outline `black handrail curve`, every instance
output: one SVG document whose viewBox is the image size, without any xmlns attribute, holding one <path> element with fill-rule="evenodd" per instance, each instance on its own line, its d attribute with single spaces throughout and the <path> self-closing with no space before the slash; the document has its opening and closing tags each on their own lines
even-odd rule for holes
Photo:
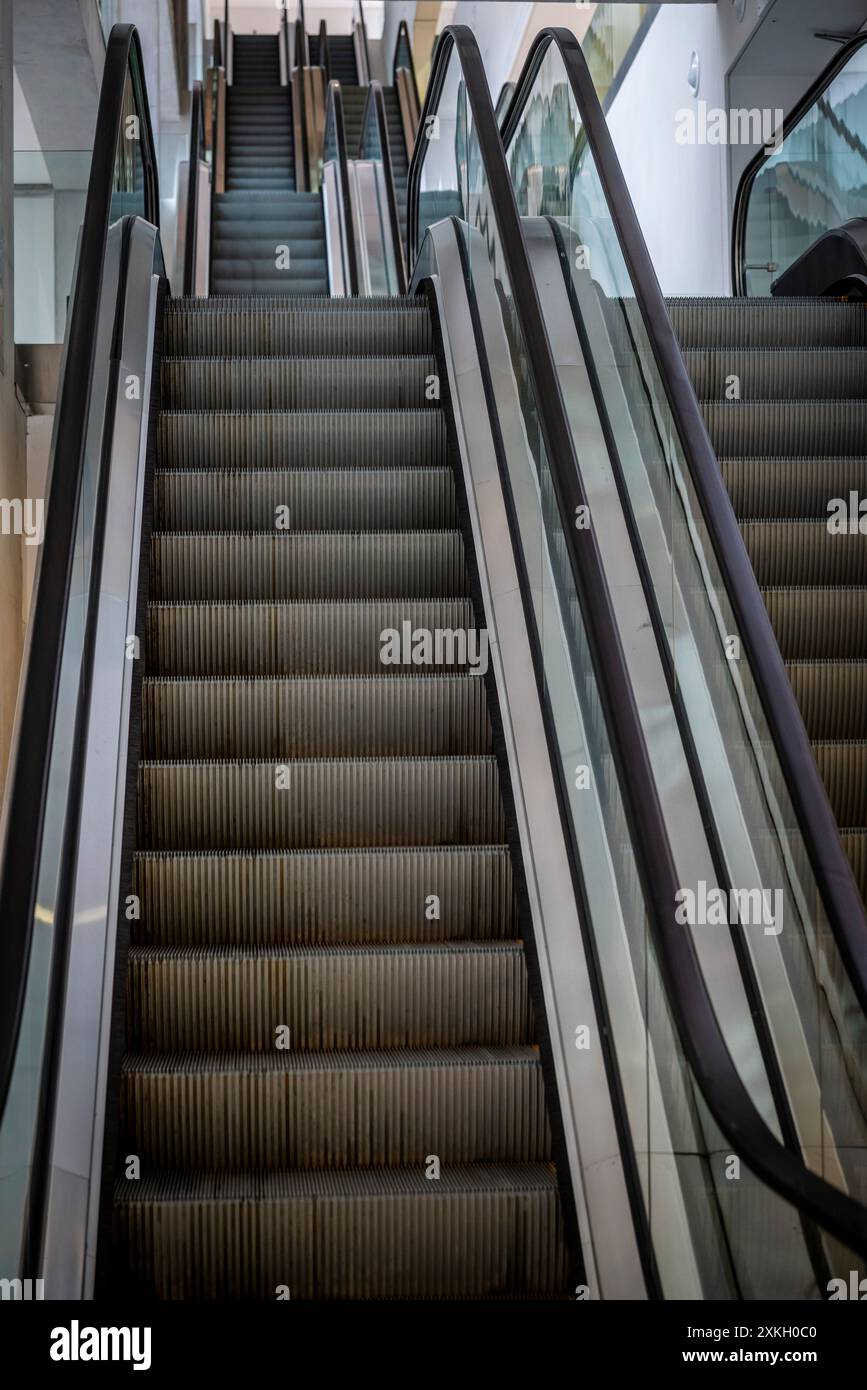
<svg viewBox="0 0 867 1390">
<path fill-rule="evenodd" d="M 745 248 L 746 226 L 750 195 L 754 182 L 769 157 L 765 148 L 760 148 L 745 169 L 739 181 L 734 206 L 732 229 L 731 265 L 733 292 L 738 297 L 746 296 L 745 269 L 746 252 Z M 855 36 L 841 47 L 784 119 L 781 136 L 784 141 L 822 96 L 826 89 L 852 58 L 867 42 L 867 32 Z"/>
<path fill-rule="evenodd" d="M 578 532 L 572 524 L 578 506 L 588 506 L 507 165 L 479 50 L 470 28 L 450 25 L 440 37 L 421 121 L 436 111 L 453 49 L 457 55 L 473 120 L 473 136 L 486 177 L 486 204 L 500 232 L 499 240 L 515 313 L 524 339 L 546 453 L 620 787 L 664 985 L 680 1041 L 701 1094 L 719 1128 L 752 1171 L 771 1188 L 852 1249 L 867 1256 L 867 1208 L 808 1169 L 799 1155 L 784 1147 L 760 1115 L 735 1066 L 715 1012 L 690 933 L 675 921 L 680 885 L 593 527 Z M 692 460 L 703 437 L 706 467 L 711 465 L 723 486 L 592 82 L 580 47 L 568 29 L 550 29 L 539 34 L 528 56 L 511 110 L 510 125 L 517 119 L 546 49 L 555 42 L 563 55 L 635 287 L 653 306 L 651 340 L 668 390 L 676 423 L 687 430 L 685 446 Z M 417 249 L 420 180 L 429 141 L 417 141 L 409 172 L 409 214 L 414 260 Z M 697 435 L 688 396 L 701 429 Z M 723 497 L 734 522 L 727 492 Z"/>
<path fill-rule="evenodd" d="M 344 215 L 344 234 L 346 242 L 350 295 L 358 295 L 358 277 L 353 230 L 352 202 L 349 180 L 341 86 L 339 81 L 329 81 L 326 96 L 326 106 L 323 150 L 327 150 L 329 126 L 333 124 Z"/>
<path fill-rule="evenodd" d="M 330 80 L 330 66 L 328 52 L 328 44 L 327 25 L 324 17 L 320 22 L 318 37 L 319 44 L 318 65 L 324 71 L 326 83 Z"/>
<path fill-rule="evenodd" d="M 381 85 L 377 80 L 371 80 L 362 118 L 360 152 L 364 158 L 365 132 L 371 120 L 376 122 L 381 153 L 388 208 L 389 224 L 393 243 L 398 282 L 398 294 L 405 294 L 407 285 L 406 263 L 393 172 L 388 135 L 388 124 Z"/>
<path fill-rule="evenodd" d="M 533 79 L 551 42 L 559 48 L 631 281 L 716 559 L 819 891 L 824 910 L 862 1011 L 867 1012 L 867 912 L 855 881 L 801 715 L 712 444 L 670 318 L 582 50 L 568 30 L 552 29 L 541 32 L 529 52 L 503 135 L 507 146 Z"/>
<path fill-rule="evenodd" d="M 401 37 L 405 39 L 409 62 L 408 70 L 410 74 L 417 105 L 420 110 L 421 105 L 414 64 L 412 45 L 406 20 L 401 20 L 398 26 L 392 63 L 392 85 L 396 85 L 396 77 L 399 65 L 397 60 Z"/>
<path fill-rule="evenodd" d="M 196 81 L 193 86 L 191 116 L 189 161 L 184 256 L 183 292 L 187 297 L 195 294 L 195 251 L 197 242 L 199 166 L 205 144 L 203 91 L 201 81 Z"/>
<path fill-rule="evenodd" d="M 126 81 L 130 76 L 140 123 L 140 145 L 144 176 L 144 215 L 155 227 L 159 225 L 158 177 L 140 41 L 133 25 L 114 25 L 107 43 L 88 187 L 57 412 L 59 427 L 55 433 L 45 529 L 32 605 L 29 643 L 20 687 L 15 742 L 10 759 L 2 849 L 0 853 L 0 971 L 0 1115 L 5 1108 L 21 1026 L 38 893 L 38 873 L 47 811 L 46 799 L 59 692 L 64 634 L 74 562 L 102 277 L 112 206 L 116 155 L 123 116 Z M 76 817 L 65 820 L 54 913 L 54 960 L 64 951 L 70 927 Z M 70 762 L 69 803 L 79 805 L 83 776 L 81 752 L 93 667 L 84 659 Z M 95 618 L 89 613 L 83 647 L 87 650 Z"/>
<path fill-rule="evenodd" d="M 367 81 L 370 82 L 371 78 L 371 68 L 369 50 L 366 26 L 364 16 L 362 0 L 355 0 L 354 9 L 357 5 L 358 15 L 358 21 L 361 31 Z"/>
</svg>

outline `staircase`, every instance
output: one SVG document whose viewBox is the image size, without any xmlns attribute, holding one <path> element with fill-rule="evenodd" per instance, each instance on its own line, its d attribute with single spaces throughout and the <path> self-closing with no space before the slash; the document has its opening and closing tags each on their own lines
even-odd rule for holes
<svg viewBox="0 0 867 1390">
<path fill-rule="evenodd" d="M 428 307 L 416 300 L 174 300 L 167 306 L 152 544 L 134 890 L 142 902 L 127 965 L 127 1046 L 120 1086 L 119 1154 L 140 1156 L 140 1179 L 117 1178 L 114 1215 L 118 1280 L 144 1298 L 364 1299 L 562 1297 L 569 1280 L 549 1128 L 484 679 L 459 666 L 383 666 L 383 630 L 476 628 L 443 409 L 427 400 L 426 379 L 438 371 Z"/>
<path fill-rule="evenodd" d="M 852 302 L 769 299 L 674 300 L 669 307 L 714 445 L 860 891 L 867 900 L 867 522 L 856 534 L 834 534 L 829 528 L 829 501 L 867 496 L 867 306 Z M 726 400 L 726 378 L 739 377 L 740 400 Z"/>
<path fill-rule="evenodd" d="M 211 285 L 213 294 L 324 294 L 328 292 L 327 254 L 320 194 L 296 192 L 291 90 L 280 86 L 278 41 L 275 36 L 235 35 L 234 40 L 234 83 L 227 90 L 226 153 L 226 192 L 215 196 L 212 236 Z"/>
<path fill-rule="evenodd" d="M 353 37 L 349 35 L 336 35 L 329 34 L 327 38 L 328 58 L 328 79 L 338 81 L 343 85 L 354 86 L 358 85 L 358 78 Z M 320 53 L 319 34 L 308 35 L 308 48 L 311 65 L 316 66 L 320 65 Z"/>
</svg>

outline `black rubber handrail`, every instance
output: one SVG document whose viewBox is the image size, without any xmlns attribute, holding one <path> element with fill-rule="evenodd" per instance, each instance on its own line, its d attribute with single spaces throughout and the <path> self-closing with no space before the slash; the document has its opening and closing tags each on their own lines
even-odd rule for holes
<svg viewBox="0 0 867 1390">
<path fill-rule="evenodd" d="M 326 84 L 330 79 L 330 65 L 328 51 L 328 42 L 327 25 L 324 17 L 320 22 L 318 34 L 319 49 L 318 60 L 318 64 L 325 74 L 325 78 Z"/>
<path fill-rule="evenodd" d="M 675 920 L 680 884 L 593 527 L 578 532 L 572 523 L 577 507 L 588 505 L 521 225 L 521 221 L 478 47 L 470 29 L 455 25 L 444 30 L 437 50 L 422 119 L 435 113 L 453 51 L 457 54 L 473 120 L 473 138 L 486 178 L 486 208 L 495 223 L 516 317 L 527 349 L 527 361 L 571 569 L 582 612 L 600 698 L 661 973 L 681 1045 L 699 1089 L 717 1125 L 749 1168 L 767 1185 L 852 1249 L 867 1255 L 867 1208 L 808 1169 L 799 1155 L 785 1148 L 760 1115 L 734 1064 L 716 1015 L 690 932 Z M 668 389 L 676 424 L 690 427 L 684 445 L 690 458 L 703 438 L 706 466 L 722 481 L 646 249 L 583 54 L 570 31 L 551 28 L 538 36 L 525 64 L 511 112 L 510 125 L 519 117 L 546 49 L 555 42 L 563 56 L 634 285 L 653 305 L 651 340 Z M 417 249 L 420 181 L 429 141 L 418 141 L 410 167 L 409 212 L 413 260 Z M 748 573 L 760 605 L 761 600 L 750 568 Z M 691 398 L 700 429 L 690 413 Z M 735 519 L 723 487 L 728 514 Z"/>
<path fill-rule="evenodd" d="M 202 158 L 205 145 L 203 89 L 201 81 L 196 81 L 193 86 L 191 111 L 190 143 L 184 255 L 183 294 L 191 297 L 195 292 L 195 258 L 197 238 L 198 214 L 199 162 Z"/>
<path fill-rule="evenodd" d="M 369 91 L 362 118 L 360 152 L 364 158 L 365 142 L 365 132 L 371 120 L 376 123 L 382 160 L 388 208 L 388 215 L 398 280 L 398 294 L 405 294 L 407 285 L 406 262 L 393 171 L 388 133 L 388 124 L 381 84 L 373 79 L 369 85 Z"/>
<path fill-rule="evenodd" d="M 327 84 L 323 150 L 327 149 L 329 128 L 333 126 L 342 196 L 344 224 L 343 229 L 346 244 L 350 295 L 358 295 L 358 277 L 353 230 L 354 225 L 348 167 L 341 89 L 340 83 L 335 80 Z"/>
<path fill-rule="evenodd" d="M 358 23 L 361 31 L 362 39 L 362 46 L 364 54 L 367 82 L 371 82 L 371 67 L 367 33 L 364 15 L 362 0 L 355 0 L 355 4 L 358 12 Z"/>
<path fill-rule="evenodd" d="M 396 85 L 396 75 L 399 67 L 406 66 L 398 61 L 398 53 L 402 36 L 405 41 L 409 62 L 408 70 L 411 78 L 417 106 L 420 110 L 421 105 L 413 58 L 412 45 L 406 20 L 400 20 L 398 27 L 392 64 L 392 85 Z"/>
<path fill-rule="evenodd" d="M 739 181 L 734 205 L 732 229 L 732 282 L 734 295 L 743 298 L 746 294 L 745 239 L 750 197 L 755 180 L 770 157 L 763 147 L 757 152 L 744 171 Z M 867 32 L 855 36 L 841 47 L 784 119 L 782 130 L 782 140 L 786 139 L 809 111 L 817 104 L 831 83 L 853 57 L 867 42 Z"/>
<path fill-rule="evenodd" d="M 0 859 L 0 1109 L 5 1109 L 20 1034 L 38 895 L 38 877 L 47 811 L 46 799 L 59 693 L 64 637 L 76 551 L 76 538 L 105 253 L 112 212 L 116 154 L 121 135 L 127 79 L 131 81 L 140 127 L 140 148 L 144 178 L 144 217 L 159 226 L 159 195 L 156 161 L 139 36 L 132 25 L 114 25 L 108 39 L 95 128 L 95 136 L 57 412 L 44 537 L 32 605 L 27 653 L 20 686 L 15 743 L 11 753 L 6 798 L 5 833 Z M 64 819 L 54 914 L 53 960 L 63 959 L 69 935 L 78 811 L 83 783 L 82 751 L 92 680 L 92 663 L 86 658 L 96 626 L 92 608 L 86 618 L 81 676 L 70 759 L 69 804 L 73 812 Z M 45 1056 L 41 1076 L 58 1071 L 57 1058 Z"/>
<path fill-rule="evenodd" d="M 650 257 L 582 50 L 568 30 L 552 29 L 539 34 L 528 56 L 503 137 L 507 146 L 520 116 L 521 98 L 529 94 L 533 79 L 551 42 L 559 48 L 620 246 L 708 534 L 815 878 L 823 907 L 861 1008 L 867 1013 L 867 912 L 855 881 L 774 632 Z"/>
</svg>

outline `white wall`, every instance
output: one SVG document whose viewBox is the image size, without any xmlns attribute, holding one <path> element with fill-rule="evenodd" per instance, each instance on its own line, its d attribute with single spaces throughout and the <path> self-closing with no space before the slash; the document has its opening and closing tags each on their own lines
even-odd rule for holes
<svg viewBox="0 0 867 1390">
<path fill-rule="evenodd" d="M 450 23 L 468 25 L 473 31 L 480 49 L 493 100 L 496 101 L 503 83 L 508 80 L 534 8 L 534 3 L 523 3 L 519 0 L 506 4 L 486 3 L 482 0 L 458 0 Z"/>
<path fill-rule="evenodd" d="M 725 73 L 729 64 L 714 4 L 663 5 L 608 112 L 608 123 L 661 286 L 665 295 L 730 293 L 726 146 L 677 144 L 675 137 L 678 110 L 697 105 L 686 82 L 692 50 L 699 52 L 702 74 L 698 98 L 712 107 L 727 107 Z"/>
</svg>

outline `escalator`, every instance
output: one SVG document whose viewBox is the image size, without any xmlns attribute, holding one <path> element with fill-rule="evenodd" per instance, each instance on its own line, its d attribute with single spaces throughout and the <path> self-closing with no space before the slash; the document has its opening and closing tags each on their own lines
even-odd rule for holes
<svg viewBox="0 0 867 1390">
<path fill-rule="evenodd" d="M 298 190 L 295 157 L 291 86 L 281 85 L 278 36 L 237 35 L 233 38 L 234 82 L 226 88 L 225 192 L 215 193 L 211 257 L 211 286 L 213 294 L 326 294 L 329 288 L 325 227 L 321 195 Z"/>
<path fill-rule="evenodd" d="M 399 263 L 401 227 L 354 216 L 341 85 L 327 88 L 320 192 L 297 192 L 293 151 L 315 134 L 288 92 L 286 42 L 232 35 L 224 146 L 212 113 L 213 228 L 202 229 L 203 102 L 195 95 L 183 295 L 171 296 L 162 261 L 156 162 L 139 41 L 129 25 L 110 35 L 58 406 L 50 496 L 4 821 L 0 953 L 0 1240 L 6 1267 L 47 1279 L 49 1297 L 150 1300 L 813 1298 L 867 1257 L 860 958 L 842 919 L 850 883 L 825 845 L 827 806 L 802 815 L 804 779 L 757 696 L 766 672 L 740 598 L 741 571 L 718 573 L 692 435 L 663 389 L 677 362 L 647 331 L 647 286 L 634 227 L 626 274 L 616 162 L 576 44 L 554 30 L 535 41 L 500 138 L 480 54 L 467 28 L 447 28 L 436 51 L 424 114 L 438 117 L 440 139 L 416 143 L 407 172 L 408 294 L 353 296 L 332 268 L 338 243 L 373 265 L 384 225 Z M 787 931 L 686 929 L 674 911 L 686 883 L 746 891 L 781 873 Z M 364 109 L 379 137 L 365 156 L 394 215 L 399 177 L 374 83 Z M 591 213 L 580 227 L 544 165 L 562 135 Z M 294 228 L 292 199 L 313 197 L 324 229 L 324 274 Z M 754 441 L 727 454 L 748 508 Z M 724 623 L 745 646 L 735 676 L 713 645 Z M 677 325 L 712 346 L 700 307 L 674 306 Z M 144 132 L 131 166 L 119 134 L 132 108 Z M 290 270 L 268 274 L 276 236 L 290 244 Z M 712 358 L 691 359 L 702 394 L 713 394 Z M 851 737 L 851 723 L 815 725 L 817 741 Z M 252 199 L 257 209 L 233 239 L 221 233 Z M 571 244 L 580 238 L 594 253 L 592 278 Z M 207 261 L 210 294 L 192 294 Z"/>
<path fill-rule="evenodd" d="M 867 495 L 867 461 L 861 454 L 867 394 L 867 320 L 863 304 L 827 300 L 793 301 L 782 297 L 672 302 L 672 318 L 767 609 L 861 896 L 867 899 L 867 536 L 849 533 L 849 498 Z M 845 501 L 845 531 L 829 529 L 829 499 Z M 738 378 L 739 399 L 731 399 L 731 376 Z"/>
<path fill-rule="evenodd" d="M 295 1297 L 473 1297 L 494 1286 L 502 1295 L 551 1296 L 565 1291 L 567 1262 L 485 685 L 470 672 L 390 671 L 380 664 L 379 628 L 474 626 L 443 408 L 425 401 L 425 381 L 436 369 L 430 316 L 425 303 L 327 300 L 299 309 L 173 301 L 167 311 L 150 580 L 134 886 L 143 908 L 132 935 L 127 986 L 127 1042 L 120 1087 L 120 1150 L 139 1155 L 147 1177 L 116 1186 L 117 1276 L 156 1298 L 267 1297 L 288 1283 Z M 262 1249 L 251 1265 L 223 1258 L 229 1231 L 242 1249 Z M 291 530 L 274 533 L 275 506 L 289 508 Z M 440 1181 L 427 1177 L 434 1134 Z M 470 1245 L 471 1263 L 449 1256 Z"/>
</svg>

